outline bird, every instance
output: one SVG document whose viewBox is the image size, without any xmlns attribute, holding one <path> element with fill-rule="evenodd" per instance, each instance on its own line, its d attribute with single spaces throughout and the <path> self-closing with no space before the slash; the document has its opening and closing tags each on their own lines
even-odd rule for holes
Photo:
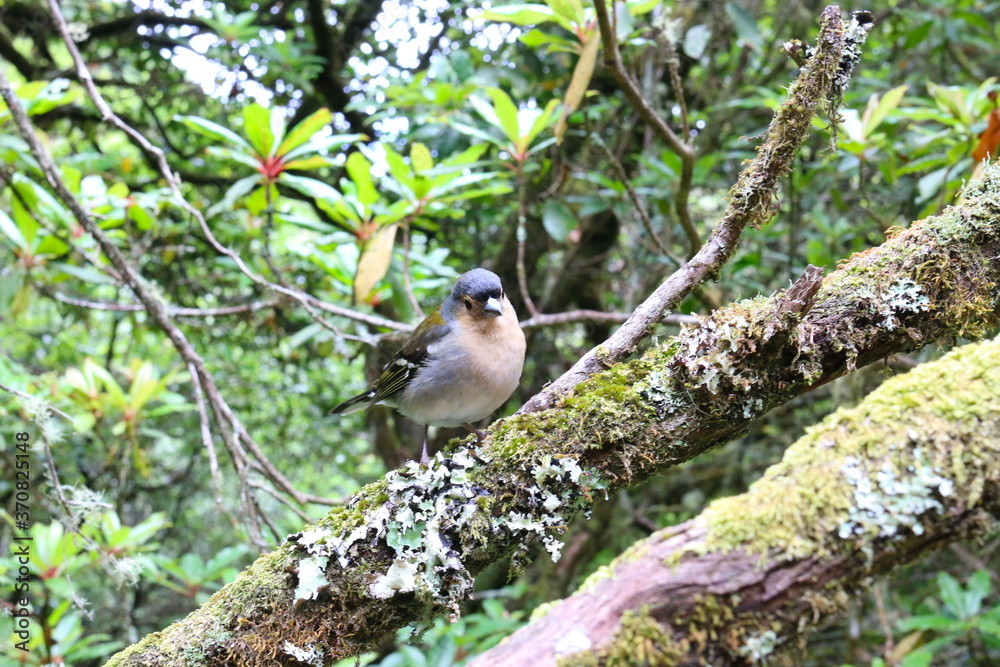
<svg viewBox="0 0 1000 667">
<path fill-rule="evenodd" d="M 427 463 L 427 438 L 429 426 L 462 426 L 482 440 L 486 435 L 473 425 L 499 408 L 513 393 L 520 382 L 526 350 L 526 342 L 515 312 L 496 274 L 483 268 L 475 268 L 459 276 L 450 294 L 440 306 L 420 323 L 403 344 L 399 352 L 382 368 L 378 377 L 366 391 L 345 401 L 329 411 L 331 415 L 348 414 L 383 403 L 424 427 L 421 462 Z"/>
</svg>

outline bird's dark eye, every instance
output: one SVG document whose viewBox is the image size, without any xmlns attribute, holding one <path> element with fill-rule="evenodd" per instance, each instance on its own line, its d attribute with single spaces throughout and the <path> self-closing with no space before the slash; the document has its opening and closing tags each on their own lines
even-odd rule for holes
<svg viewBox="0 0 1000 667">
<path fill-rule="evenodd" d="M 467 301 L 465 302 L 467 310 L 472 310 L 473 307 L 471 301 Z"/>
</svg>

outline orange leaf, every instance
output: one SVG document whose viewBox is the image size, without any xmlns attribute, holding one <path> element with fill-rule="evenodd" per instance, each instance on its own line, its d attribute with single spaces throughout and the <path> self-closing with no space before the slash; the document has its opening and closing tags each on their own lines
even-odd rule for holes
<svg viewBox="0 0 1000 667">
<path fill-rule="evenodd" d="M 987 129 L 980 135 L 978 144 L 972 154 L 973 160 L 978 163 L 987 158 L 996 158 L 1000 144 L 1000 109 L 994 109 L 989 113 Z"/>
</svg>

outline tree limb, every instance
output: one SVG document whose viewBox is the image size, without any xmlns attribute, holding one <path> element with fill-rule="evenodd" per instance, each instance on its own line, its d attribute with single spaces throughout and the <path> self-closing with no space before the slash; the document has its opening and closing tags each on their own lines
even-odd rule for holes
<svg viewBox="0 0 1000 667">
<path fill-rule="evenodd" d="M 875 578 L 954 541 L 984 534 L 1000 508 L 1000 470 L 995 463 L 1000 454 L 1000 338 L 990 342 L 965 346 L 910 373 L 888 380 L 856 407 L 837 411 L 787 450 L 782 462 L 770 468 L 748 493 L 713 502 L 698 518 L 660 531 L 632 546 L 611 565 L 596 572 L 574 595 L 546 609 L 545 614 L 472 662 L 470 667 L 585 665 L 714 665 L 718 667 L 756 664 L 799 645 L 798 640 L 830 617 L 844 612 L 849 602 L 873 585 Z"/>
</svg>

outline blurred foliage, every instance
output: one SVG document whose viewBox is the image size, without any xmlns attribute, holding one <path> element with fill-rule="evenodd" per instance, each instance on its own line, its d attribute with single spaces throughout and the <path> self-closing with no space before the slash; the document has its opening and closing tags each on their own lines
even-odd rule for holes
<svg viewBox="0 0 1000 667">
<path fill-rule="evenodd" d="M 472 2 L 167 2 L 73 0 L 61 4 L 91 72 L 114 111 L 164 150 L 189 202 L 204 212 L 212 233 L 259 274 L 340 306 L 408 322 L 441 300 L 459 272 L 480 264 L 498 271 L 523 318 L 516 269 L 520 228 L 529 293 L 544 313 L 584 308 L 629 312 L 676 267 L 688 248 L 673 203 L 683 165 L 644 125 L 603 66 L 592 2 L 569 0 L 494 5 Z M 110 269 L 108 260 L 51 190 L 0 102 L 0 381 L 69 413 L 72 424 L 39 415 L 39 405 L 0 393 L 0 440 L 9 446 L 18 431 L 32 432 L 32 652 L 13 652 L 10 617 L 0 613 L 0 664 L 98 665 L 109 653 L 184 615 L 253 560 L 262 541 L 273 545 L 325 511 L 322 505 L 297 506 L 255 472 L 238 475 L 217 432 L 217 477 L 202 439 L 196 390 L 183 360 Z M 327 408 L 360 390 L 394 339 L 384 331 L 332 314 L 324 327 L 296 304 L 262 289 L 219 253 L 174 199 L 149 154 L 105 123 L 78 83 L 43 2 L 10 0 L 0 3 L 0 61 L 74 194 L 168 307 L 257 443 L 298 490 L 341 499 L 415 453 L 418 440 L 408 422 L 379 410 L 334 421 Z M 783 288 L 809 263 L 826 267 L 882 241 L 886 231 L 942 209 L 1000 140 L 995 61 L 1000 32 L 1000 5 L 969 0 L 883 2 L 836 128 L 821 117 L 783 185 L 779 212 L 763 230 L 748 232 L 719 281 L 695 292 L 679 310 L 704 313 L 714 305 Z M 796 71 L 779 45 L 814 36 L 822 2 L 757 0 L 720 3 L 628 0 L 612 11 L 624 62 L 658 113 L 678 132 L 686 112 L 696 156 L 689 211 L 704 239 L 725 207 L 727 192 Z M 553 565 L 542 553 L 511 589 L 502 563 L 480 575 L 480 595 L 459 621 L 407 629 L 363 661 L 384 666 L 461 664 L 523 623 L 534 606 L 568 594 L 584 577 L 651 530 L 692 518 L 711 499 L 743 490 L 809 425 L 838 406 L 855 403 L 897 365 L 863 370 L 771 412 L 742 439 L 604 503 L 569 527 L 563 560 Z M 886 580 L 883 599 L 858 599 L 850 618 L 813 636 L 801 664 L 988 665 L 999 653 L 996 541 L 943 552 Z M 608 335 L 607 325 L 585 323 L 531 331 L 525 378 L 508 411 Z M 44 435 L 69 506 L 63 507 L 47 473 Z M 632 197 L 640 199 L 667 253 L 652 244 Z M 684 90 L 683 106 L 665 63 L 673 57 Z M 15 483 L 4 475 L 0 495 L 11 512 Z M 3 589 L 14 583 L 14 569 L 0 560 Z M 0 468 L 14 470 L 12 449 L 3 447 Z M 5 513 L 0 547 L 16 532 Z M 936 347 L 898 366 L 940 354 Z M 263 513 L 274 528 L 251 525 Z"/>
</svg>

